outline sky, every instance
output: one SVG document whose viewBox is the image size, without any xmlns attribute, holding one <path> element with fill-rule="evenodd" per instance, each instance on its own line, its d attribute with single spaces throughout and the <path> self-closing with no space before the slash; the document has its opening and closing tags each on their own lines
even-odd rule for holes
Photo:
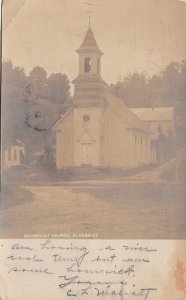
<svg viewBox="0 0 186 300">
<path fill-rule="evenodd" d="M 170 61 L 180 61 L 186 58 L 186 5 L 183 1 L 173 0 L 94 0 L 93 14 L 91 20 L 91 26 L 100 49 L 105 53 L 102 59 L 102 78 L 109 83 L 114 83 L 131 72 L 137 71 L 152 74 L 160 72 Z M 24 67 L 27 74 L 31 71 L 33 67 L 38 65 L 44 67 L 48 74 L 61 72 L 68 74 L 71 81 L 78 75 L 78 56 L 75 50 L 80 46 L 88 28 L 88 16 L 86 12 L 87 8 L 84 4 L 85 0 L 5 0 L 3 7 L 3 60 L 11 59 L 14 65 Z"/>
</svg>

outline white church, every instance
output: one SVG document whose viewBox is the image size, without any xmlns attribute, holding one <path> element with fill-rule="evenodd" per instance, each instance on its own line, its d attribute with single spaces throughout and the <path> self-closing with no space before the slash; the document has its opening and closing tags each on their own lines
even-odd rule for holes
<svg viewBox="0 0 186 300">
<path fill-rule="evenodd" d="M 74 93 L 73 106 L 58 121 L 53 128 L 56 133 L 56 165 L 58 169 L 71 167 L 86 166 L 124 168 L 124 169 L 135 168 L 143 165 L 147 165 L 155 161 L 155 151 L 151 147 L 151 140 L 152 134 L 147 125 L 118 98 L 109 93 L 107 89 L 108 85 L 101 77 L 101 58 L 103 53 L 98 46 L 91 28 L 89 27 L 82 44 L 77 51 L 79 58 L 79 76 L 73 81 L 74 87 Z"/>
</svg>

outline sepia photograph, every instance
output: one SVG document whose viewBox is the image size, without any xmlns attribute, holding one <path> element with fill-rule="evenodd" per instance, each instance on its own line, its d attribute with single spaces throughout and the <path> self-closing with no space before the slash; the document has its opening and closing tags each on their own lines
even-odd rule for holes
<svg viewBox="0 0 186 300">
<path fill-rule="evenodd" d="M 38 238 L 119 239 L 186 239 L 186 140 L 186 1 L 171 0 L 6 0 L 2 2 L 2 70 L 1 93 L 2 144 L 1 149 L 2 158 L 1 209 L 1 238 L 8 239 Z"/>
</svg>

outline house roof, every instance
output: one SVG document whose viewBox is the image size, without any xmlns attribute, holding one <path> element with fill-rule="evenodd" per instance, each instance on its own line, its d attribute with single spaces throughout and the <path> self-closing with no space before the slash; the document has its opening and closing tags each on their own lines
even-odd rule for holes
<svg viewBox="0 0 186 300">
<path fill-rule="evenodd" d="M 174 107 L 157 107 L 153 108 L 130 108 L 130 109 L 140 120 L 145 121 L 173 121 L 174 117 Z"/>
<path fill-rule="evenodd" d="M 17 139 L 16 138 L 15 144 L 22 146 L 26 146 L 25 145 L 21 140 Z"/>
<path fill-rule="evenodd" d="M 103 55 L 103 53 L 99 48 L 96 41 L 93 33 L 91 27 L 89 27 L 84 39 L 81 45 L 76 51 L 78 53 L 87 52 L 91 52 L 93 51 L 99 53 L 101 55 Z"/>
<path fill-rule="evenodd" d="M 20 140 L 15 138 L 10 137 L 12 138 L 7 138 L 6 142 L 7 143 L 3 144 L 3 148 L 5 149 L 9 149 L 10 147 L 17 146 L 23 146 L 24 148 L 25 144 Z"/>
</svg>

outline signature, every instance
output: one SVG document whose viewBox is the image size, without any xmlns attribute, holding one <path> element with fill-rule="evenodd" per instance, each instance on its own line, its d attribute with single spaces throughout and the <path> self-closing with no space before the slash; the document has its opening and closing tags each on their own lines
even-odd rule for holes
<svg viewBox="0 0 186 300">
<path fill-rule="evenodd" d="M 144 299 L 148 299 L 152 292 L 154 292 L 158 290 L 155 288 L 140 288 L 139 290 L 135 289 L 134 290 L 135 285 L 133 286 L 133 290 L 129 291 L 128 292 L 126 288 L 128 284 L 127 281 L 83 281 L 79 279 L 79 276 L 70 277 L 64 276 L 59 276 L 63 281 L 59 285 L 60 288 L 63 289 L 67 287 L 66 295 L 69 296 L 74 297 L 86 295 L 90 295 L 95 294 L 97 297 L 102 296 L 110 296 L 108 295 L 115 296 L 131 296 L 140 297 Z M 79 287 L 78 292 L 76 291 L 76 287 Z M 118 288 L 114 287 L 118 285 L 119 286 Z M 86 287 L 81 288 L 85 285 Z M 74 290 L 73 286 L 75 286 Z"/>
</svg>

